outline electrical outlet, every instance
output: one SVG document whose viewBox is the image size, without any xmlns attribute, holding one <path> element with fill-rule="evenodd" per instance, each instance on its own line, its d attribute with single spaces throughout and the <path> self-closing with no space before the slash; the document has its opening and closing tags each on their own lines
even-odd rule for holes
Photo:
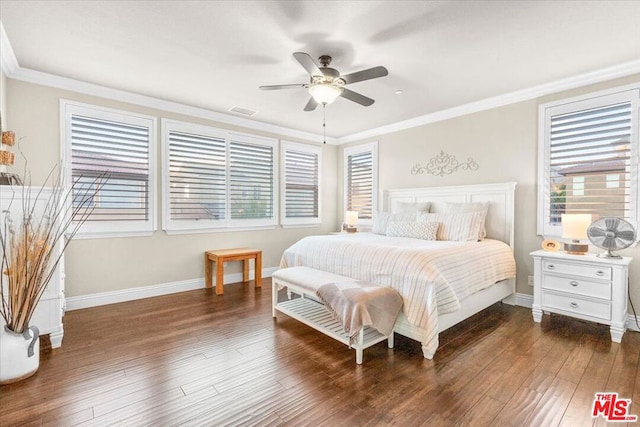
<svg viewBox="0 0 640 427">
<path fill-rule="evenodd" d="M 534 286 L 534 276 L 530 275 L 528 277 L 528 285 L 532 287 Z"/>
</svg>

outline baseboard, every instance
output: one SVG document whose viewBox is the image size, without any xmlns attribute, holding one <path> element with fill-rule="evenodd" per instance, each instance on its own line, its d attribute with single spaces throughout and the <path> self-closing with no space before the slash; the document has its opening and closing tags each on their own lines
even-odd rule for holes
<svg viewBox="0 0 640 427">
<path fill-rule="evenodd" d="M 172 282 L 113 291 L 91 294 L 66 298 L 66 310 L 70 311 L 80 309 L 110 304 L 140 299 L 205 288 L 204 277 L 190 280 Z M 225 274 L 224 281 L 226 284 L 242 282 L 242 273 Z M 262 270 L 262 277 L 270 277 L 279 267 L 270 267 Z M 253 272 L 250 272 L 250 279 L 253 279 Z M 215 285 L 215 276 L 214 279 L 214 287 Z"/>
<path fill-rule="evenodd" d="M 515 304 L 516 305 L 528 308 L 532 308 L 533 302 L 533 295 L 518 293 L 516 293 L 515 296 L 516 301 Z"/>
<path fill-rule="evenodd" d="M 635 316 L 635 318 L 632 314 L 628 314 L 626 324 L 626 326 L 628 330 L 632 330 L 640 333 L 640 329 L 638 327 L 638 323 L 640 323 L 640 316 Z"/>
</svg>

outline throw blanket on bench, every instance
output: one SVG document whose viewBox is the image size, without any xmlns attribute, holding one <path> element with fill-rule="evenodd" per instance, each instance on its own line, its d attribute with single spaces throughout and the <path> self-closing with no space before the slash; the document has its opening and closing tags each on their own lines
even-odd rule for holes
<svg viewBox="0 0 640 427">
<path fill-rule="evenodd" d="M 392 333 L 395 323 L 403 304 L 402 298 L 395 290 L 360 281 L 353 282 L 333 283 L 325 284 L 319 287 L 316 294 L 334 316 L 343 326 L 344 331 L 349 335 L 350 343 L 353 343 L 358 332 L 365 326 L 371 326 L 387 337 Z"/>
</svg>

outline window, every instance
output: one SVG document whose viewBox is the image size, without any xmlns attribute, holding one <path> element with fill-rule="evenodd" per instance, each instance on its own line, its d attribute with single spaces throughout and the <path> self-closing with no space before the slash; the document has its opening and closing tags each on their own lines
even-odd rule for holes
<svg viewBox="0 0 640 427">
<path fill-rule="evenodd" d="M 168 232 L 181 232 L 236 228 L 273 227 L 276 222 L 275 208 L 276 204 L 276 141 L 272 139 L 236 133 L 214 128 L 167 120 L 163 120 L 164 168 L 163 228 Z"/>
<path fill-rule="evenodd" d="M 591 214 L 594 220 L 605 215 L 625 218 L 638 226 L 638 156 L 639 138 L 638 133 L 639 121 L 638 114 L 640 91 L 637 86 L 608 91 L 572 99 L 540 105 L 540 124 L 538 196 L 538 233 L 545 236 L 559 236 L 561 232 L 561 214 L 566 213 L 582 213 Z"/>
<path fill-rule="evenodd" d="M 344 149 L 344 173 L 345 187 L 344 189 L 345 199 L 344 203 L 345 211 L 358 211 L 359 224 L 371 224 L 374 211 L 377 207 L 377 142 L 367 144 Z"/>
<path fill-rule="evenodd" d="M 285 226 L 308 225 L 320 225 L 320 173 L 322 148 L 288 142 L 282 142 L 282 171 L 283 193 L 281 210 L 282 214 L 281 224 Z"/>
<path fill-rule="evenodd" d="M 154 159 L 154 142 L 155 118 L 147 116 L 66 101 L 61 101 L 61 114 L 64 119 L 62 133 L 64 164 L 71 167 L 66 179 L 68 187 L 75 181 L 72 203 L 77 208 L 80 204 L 80 194 L 89 189 L 95 189 L 96 193 L 84 206 L 93 211 L 79 232 L 77 237 L 106 237 L 136 235 L 151 235 L 155 228 L 155 183 L 153 171 Z M 106 180 L 98 181 L 101 176 L 107 176 Z"/>
</svg>

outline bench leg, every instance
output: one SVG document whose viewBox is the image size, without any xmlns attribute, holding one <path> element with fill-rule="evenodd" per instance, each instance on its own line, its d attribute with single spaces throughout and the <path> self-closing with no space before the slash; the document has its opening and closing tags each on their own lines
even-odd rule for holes
<svg viewBox="0 0 640 427">
<path fill-rule="evenodd" d="M 262 286 L 262 254 L 261 252 L 256 254 L 254 269 L 255 271 L 255 287 L 257 288 Z"/>
<path fill-rule="evenodd" d="M 223 295 L 224 291 L 223 289 L 224 281 L 224 261 L 220 259 L 219 258 L 216 262 L 216 294 L 219 295 Z"/>
<path fill-rule="evenodd" d="M 206 288 L 212 288 L 212 273 L 211 262 L 206 252 L 204 256 L 205 268 L 205 284 Z"/>
<path fill-rule="evenodd" d="M 276 319 L 276 308 L 278 296 L 278 286 L 274 279 L 273 281 L 272 279 L 272 317 Z"/>
<path fill-rule="evenodd" d="M 362 327 L 359 332 L 355 349 L 356 351 L 356 363 L 360 366 L 363 362 L 363 354 L 364 332 L 364 327 Z"/>
<path fill-rule="evenodd" d="M 243 282 L 248 282 L 249 280 L 249 259 L 244 259 L 243 262 Z"/>
</svg>

